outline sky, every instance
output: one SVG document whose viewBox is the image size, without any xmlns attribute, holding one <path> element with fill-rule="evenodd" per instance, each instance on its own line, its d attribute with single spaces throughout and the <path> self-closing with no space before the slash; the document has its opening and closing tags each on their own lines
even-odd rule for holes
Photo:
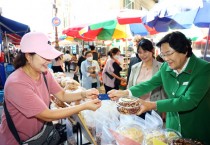
<svg viewBox="0 0 210 145">
<path fill-rule="evenodd" d="M 10 19 L 29 25 L 32 31 L 52 32 L 53 30 L 52 22 L 53 14 L 53 4 L 54 0 L 0 0 L 0 7 L 2 7 L 2 15 Z M 97 17 L 98 21 L 100 18 L 100 14 L 98 13 L 105 12 L 106 12 L 106 10 L 110 9 L 120 2 L 118 1 L 120 0 L 111 1 L 113 0 L 71 0 L 71 2 L 74 7 L 71 7 L 71 13 L 74 13 L 73 18 L 71 23 L 72 25 L 76 25 L 87 22 L 94 21 Z M 65 4 L 65 1 L 63 0 L 63 4 Z M 60 9 L 58 9 L 58 11 L 63 11 Z M 109 4 L 112 3 L 111 5 Z M 100 6 L 102 7 L 97 7 Z"/>
<path fill-rule="evenodd" d="M 19 22 L 30 26 L 32 32 L 33 31 L 37 31 L 48 32 L 53 30 L 53 27 L 51 23 L 52 17 L 52 5 L 51 0 L 0 0 L 0 6 L 2 9 L 2 16 L 6 17 L 8 18 Z"/>
</svg>

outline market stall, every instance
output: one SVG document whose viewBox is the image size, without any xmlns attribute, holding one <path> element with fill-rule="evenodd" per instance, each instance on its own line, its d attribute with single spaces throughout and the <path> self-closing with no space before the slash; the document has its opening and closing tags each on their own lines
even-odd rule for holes
<svg viewBox="0 0 210 145">
<path fill-rule="evenodd" d="M 154 111 L 151 112 L 151 114 L 147 113 L 144 120 L 136 115 L 141 105 L 137 99 L 122 98 L 115 102 L 110 100 L 102 100 L 102 106 L 95 112 L 87 110 L 82 111 L 78 114 L 73 115 L 71 118 L 76 122 L 80 124 L 81 130 L 84 137 L 91 143 L 95 145 L 129 145 L 125 143 L 129 142 L 133 145 L 138 145 L 142 144 L 149 145 L 154 145 L 158 142 L 163 142 L 161 143 L 169 144 L 180 138 L 181 138 L 181 134 L 175 130 L 169 129 L 165 129 L 161 117 Z M 61 86 L 65 88 L 66 84 L 72 83 L 72 86 L 65 91 L 78 91 L 83 88 L 76 82 L 71 78 L 66 77 L 61 73 L 59 74 L 54 74 L 54 76 Z M 54 99 L 53 101 L 60 107 L 67 107 L 82 103 L 89 100 L 88 99 L 75 102 L 67 103 L 63 103 L 58 100 Z M 71 142 L 68 144 L 76 144 Z M 72 125 L 69 126 L 72 127 Z"/>
</svg>

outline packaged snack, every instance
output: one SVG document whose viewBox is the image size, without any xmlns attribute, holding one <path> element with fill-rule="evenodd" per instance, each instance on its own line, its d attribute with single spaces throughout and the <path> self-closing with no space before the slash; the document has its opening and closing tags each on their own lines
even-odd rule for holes
<svg viewBox="0 0 210 145">
<path fill-rule="evenodd" d="M 137 100 L 139 99 L 125 98 L 120 98 L 117 102 L 117 109 L 120 113 L 125 114 L 137 114 L 140 109 L 141 103 Z"/>
<path fill-rule="evenodd" d="M 142 144 L 144 136 L 142 128 L 138 125 L 136 124 L 127 124 L 125 125 L 121 125 L 115 130 L 122 135 L 131 139 L 134 141 L 136 141 L 138 143 Z"/>
<path fill-rule="evenodd" d="M 167 141 L 168 144 L 170 144 L 173 140 L 181 138 L 181 133 L 178 132 L 178 131 L 171 129 L 165 129 L 165 134 Z"/>
<path fill-rule="evenodd" d="M 154 138 L 159 140 L 160 141 L 164 142 L 165 144 L 166 142 L 166 138 L 165 134 L 163 130 L 155 130 L 148 132 L 145 134 L 144 143 L 146 145 L 153 145 L 153 140 Z"/>
</svg>

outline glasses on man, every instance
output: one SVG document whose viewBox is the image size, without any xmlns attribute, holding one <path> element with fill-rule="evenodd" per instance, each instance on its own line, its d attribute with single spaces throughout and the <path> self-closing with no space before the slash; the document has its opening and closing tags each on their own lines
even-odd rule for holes
<svg viewBox="0 0 210 145">
<path fill-rule="evenodd" d="M 162 53 L 159 54 L 160 57 L 163 58 L 170 56 L 176 52 L 174 51 L 170 51 L 172 52 L 168 52 L 164 54 Z"/>
</svg>

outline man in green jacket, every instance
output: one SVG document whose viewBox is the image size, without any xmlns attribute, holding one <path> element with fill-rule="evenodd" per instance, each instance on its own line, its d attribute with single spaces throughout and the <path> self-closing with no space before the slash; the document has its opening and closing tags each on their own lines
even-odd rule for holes
<svg viewBox="0 0 210 145">
<path fill-rule="evenodd" d="M 160 47 L 161 54 L 160 55 L 165 61 L 160 69 L 150 80 L 132 87 L 127 90 L 112 90 L 108 92 L 109 96 L 112 100 L 116 100 L 120 97 L 127 96 L 133 97 L 141 96 L 162 85 L 169 99 L 160 100 L 153 102 L 145 101 L 140 99 L 142 104 L 138 114 L 152 110 L 156 110 L 160 112 L 167 112 L 166 123 L 166 127 L 169 128 L 174 129 L 180 132 L 184 138 L 196 139 L 201 141 L 208 145 L 210 145 L 210 79 L 210 63 L 198 58 L 193 54 L 191 45 L 191 41 L 187 39 L 185 35 L 177 31 L 168 34 L 160 40 L 157 44 L 158 47 Z"/>
</svg>

